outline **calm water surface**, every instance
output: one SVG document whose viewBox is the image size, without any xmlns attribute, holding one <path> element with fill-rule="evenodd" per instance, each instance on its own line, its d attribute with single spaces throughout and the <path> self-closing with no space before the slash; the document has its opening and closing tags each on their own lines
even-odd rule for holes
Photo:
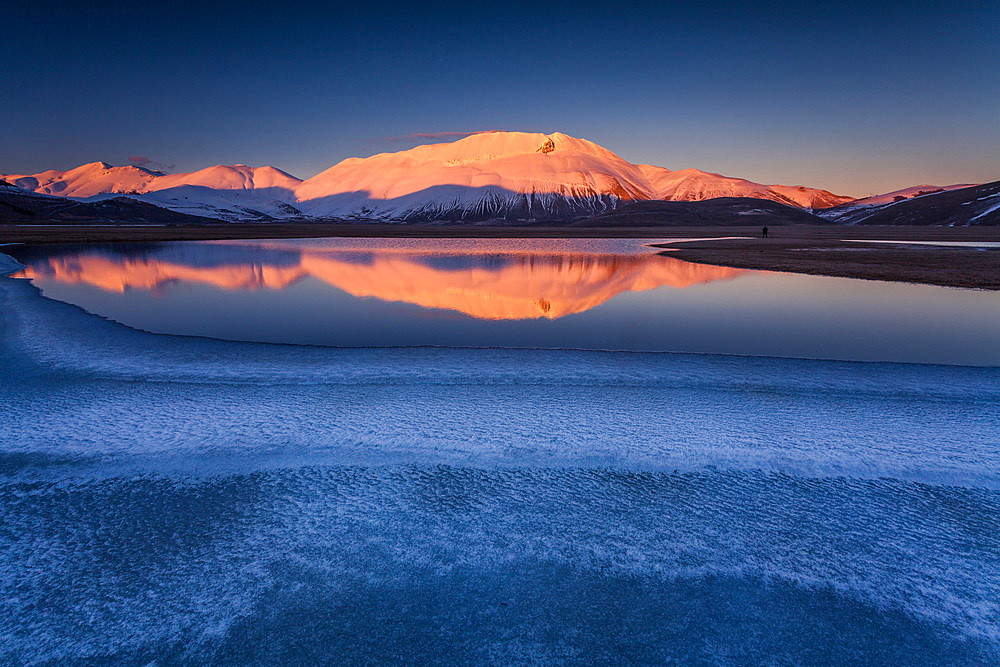
<svg viewBox="0 0 1000 667">
<path fill-rule="evenodd" d="M 646 245 L 657 240 L 322 239 L 159 243 L 136 245 L 72 246 L 9 249 L 27 268 L 15 277 L 28 277 L 50 297 L 142 330 L 233 340 L 343 346 L 424 346 L 523 347 L 663 351 L 983 365 L 1000 365 L 1000 294 L 995 292 L 745 270 L 694 264 L 669 257 Z"/>
</svg>

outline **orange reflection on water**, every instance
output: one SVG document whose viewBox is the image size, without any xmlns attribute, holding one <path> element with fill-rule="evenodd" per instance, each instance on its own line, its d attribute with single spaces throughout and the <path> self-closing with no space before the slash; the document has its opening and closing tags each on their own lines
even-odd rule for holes
<svg viewBox="0 0 1000 667">
<path fill-rule="evenodd" d="M 121 293 L 131 289 L 160 290 L 170 283 L 189 282 L 209 284 L 225 290 L 252 290 L 261 288 L 282 289 L 308 275 L 299 268 L 255 264 L 234 264 L 217 267 L 205 267 L 191 266 L 155 258 L 119 258 L 96 254 L 80 254 L 48 258 L 44 264 L 32 264 L 11 276 L 33 279 L 44 278 L 70 284 L 89 284 L 107 291 Z"/>
<path fill-rule="evenodd" d="M 458 268 L 441 268 L 418 254 L 382 250 L 357 254 L 303 249 L 292 262 L 286 254 L 272 264 L 256 253 L 252 260 L 240 261 L 237 252 L 232 260 L 204 267 L 154 256 L 119 257 L 96 251 L 50 257 L 30 263 L 17 277 L 89 284 L 107 291 L 120 292 L 131 289 L 159 290 L 174 282 L 202 283 L 227 290 L 283 289 L 305 278 L 315 278 L 354 296 L 414 304 L 425 308 L 454 310 L 478 319 L 511 320 L 542 318 L 554 319 L 592 308 L 624 292 L 647 290 L 664 286 L 679 288 L 720 280 L 729 280 L 746 272 L 739 269 L 695 264 L 656 254 L 627 255 L 518 253 L 509 255 L 459 254 L 463 261 Z"/>
</svg>

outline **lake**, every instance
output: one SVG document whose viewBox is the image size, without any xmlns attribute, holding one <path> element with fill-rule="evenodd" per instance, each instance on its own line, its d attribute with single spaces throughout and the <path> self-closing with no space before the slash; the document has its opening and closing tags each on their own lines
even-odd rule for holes
<svg viewBox="0 0 1000 667">
<path fill-rule="evenodd" d="M 95 247 L 36 247 L 11 250 L 28 267 L 17 276 L 30 278 L 47 296 L 142 330 L 234 340 L 352 347 L 443 346 L 556 348 L 686 352 L 927 363 L 1000 365 L 1000 293 L 986 291 L 734 269 L 682 262 L 647 245 L 655 240 L 324 239 L 276 241 L 183 242 Z"/>
<path fill-rule="evenodd" d="M 735 270 L 682 263 L 634 241 L 458 241 L 318 240 L 4 249 L 0 283 L 0 622 L 0 664 L 39 664 L 587 663 L 592 664 L 997 664 L 1000 659 L 1000 393 L 996 293 Z"/>
</svg>

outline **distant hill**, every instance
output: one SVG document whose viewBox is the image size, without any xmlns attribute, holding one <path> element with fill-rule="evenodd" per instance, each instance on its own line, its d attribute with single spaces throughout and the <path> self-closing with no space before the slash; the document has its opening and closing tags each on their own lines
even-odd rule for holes
<svg viewBox="0 0 1000 667">
<path fill-rule="evenodd" d="M 927 191 L 934 186 L 919 186 L 901 192 L 915 191 L 910 196 L 897 199 L 900 195 L 889 194 L 854 202 L 819 212 L 821 216 L 831 221 L 842 224 L 881 225 L 922 225 L 959 226 L 974 225 L 991 226 L 1000 225 L 1000 181 L 970 187 L 954 186 Z"/>
<path fill-rule="evenodd" d="M 46 222 L 81 223 L 115 222 L 162 224 L 194 224 L 217 223 L 214 219 L 180 213 L 127 197 L 117 197 L 89 202 L 33 193 L 13 186 L 0 186 L 0 222 L 15 223 L 33 223 Z"/>
</svg>

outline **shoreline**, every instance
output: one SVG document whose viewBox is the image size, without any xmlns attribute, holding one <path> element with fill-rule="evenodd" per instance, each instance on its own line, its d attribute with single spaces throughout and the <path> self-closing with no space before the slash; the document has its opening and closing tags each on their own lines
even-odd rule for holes
<svg viewBox="0 0 1000 667">
<path fill-rule="evenodd" d="M 280 349 L 301 348 L 314 350 L 381 351 L 397 352 L 412 350 L 476 351 L 491 352 L 576 354 L 629 357 L 640 355 L 659 357 L 721 358 L 728 360 L 767 361 L 784 363 L 869 365 L 888 366 L 924 366 L 934 368 L 967 369 L 999 369 L 999 365 L 987 363 L 962 363 L 942 361 L 925 361 L 849 358 L 826 356 L 788 356 L 777 354 L 734 352 L 637 349 L 627 348 L 553 347 L 534 346 L 421 344 L 399 345 L 333 345 L 237 339 L 205 335 L 153 331 L 137 327 L 86 309 L 80 305 L 44 295 L 37 285 L 32 284 L 36 297 L 71 308 L 88 318 L 96 318 L 117 329 L 149 337 L 173 339 L 184 341 L 203 341 L 242 346 L 261 346 Z M 0 250 L 0 282 L 26 266 Z"/>
<path fill-rule="evenodd" d="M 667 226 L 621 227 L 428 225 L 310 223 L 226 223 L 202 226 L 104 225 L 22 225 L 0 224 L 0 244 L 147 243 L 169 241 L 318 238 L 466 238 L 491 239 L 540 238 L 596 238 L 691 239 L 686 241 L 651 244 L 671 257 L 695 263 L 727 267 L 991 290 L 1000 290 L 1000 248 L 983 249 L 926 245 L 858 243 L 865 240 L 902 241 L 1000 242 L 1000 227 L 887 227 L 824 225 L 777 225 L 770 228 L 770 238 L 762 239 L 759 226 L 671 227 Z"/>
<path fill-rule="evenodd" d="M 48 244 L 122 242 L 150 242 L 180 240 L 214 240 L 324 238 L 480 238 L 486 239 L 523 238 L 700 238 L 760 233 L 757 227 L 582 227 L 545 225 L 519 226 L 392 224 L 294 223 L 223 223 L 218 225 L 178 226 L 156 225 L 32 225 L 0 224 L 0 243 Z"/>
<path fill-rule="evenodd" d="M 916 239 L 890 238 L 888 243 L 868 243 L 851 240 L 772 236 L 768 238 L 701 240 L 677 243 L 651 244 L 671 257 L 696 263 L 727 267 L 868 280 L 899 282 L 996 291 L 1000 289 L 1000 248 L 984 248 L 929 245 L 902 243 L 908 241 L 975 241 L 996 242 L 999 232 L 990 238 L 988 234 L 944 237 Z M 846 236 L 857 236 L 852 228 Z"/>
</svg>

